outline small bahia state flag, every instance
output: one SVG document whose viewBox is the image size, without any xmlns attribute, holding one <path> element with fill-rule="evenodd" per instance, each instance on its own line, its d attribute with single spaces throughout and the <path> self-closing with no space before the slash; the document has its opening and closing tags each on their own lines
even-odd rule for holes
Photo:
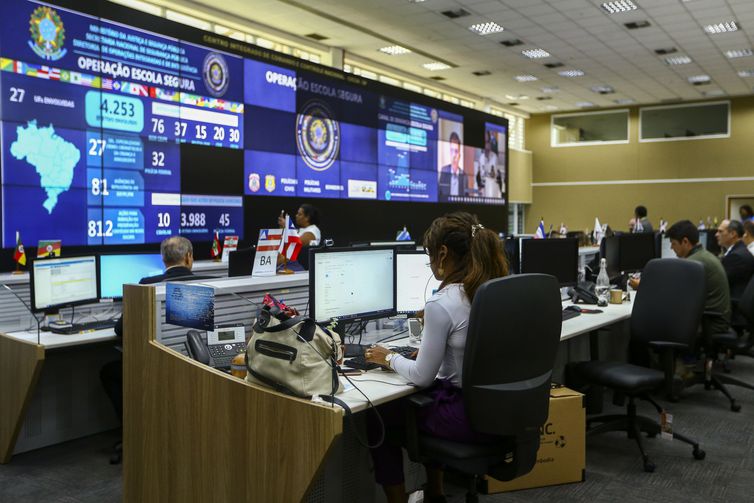
<svg viewBox="0 0 754 503">
<path fill-rule="evenodd" d="M 543 219 L 541 219 L 539 225 L 536 230 L 534 236 L 535 239 L 544 239 L 545 237 L 545 230 L 544 223 Z"/>
<path fill-rule="evenodd" d="M 20 238 L 20 233 L 16 231 L 16 247 L 14 252 L 13 259 L 17 264 L 24 266 L 26 265 L 26 256 L 24 248 Z"/>
<path fill-rule="evenodd" d="M 302 243 L 298 232 L 289 215 L 286 215 L 286 226 L 280 248 L 279 252 L 285 256 L 290 261 L 295 261 L 302 247 Z"/>
<path fill-rule="evenodd" d="M 257 245 L 256 252 L 262 252 L 277 251 L 280 247 L 283 233 L 283 229 L 261 229 Z"/>
<path fill-rule="evenodd" d="M 402 230 L 398 232 L 396 237 L 396 241 L 411 241 L 411 237 L 410 234 L 405 226 L 404 226 Z"/>
<path fill-rule="evenodd" d="M 211 257 L 214 259 L 219 258 L 221 254 L 221 246 L 219 240 L 219 235 L 218 231 L 215 231 L 211 250 Z"/>
</svg>

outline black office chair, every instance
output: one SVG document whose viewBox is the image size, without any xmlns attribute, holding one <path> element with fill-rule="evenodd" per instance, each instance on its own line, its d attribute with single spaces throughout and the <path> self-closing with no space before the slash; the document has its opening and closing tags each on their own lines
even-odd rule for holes
<svg viewBox="0 0 754 503">
<path fill-rule="evenodd" d="M 433 400 L 423 395 L 415 395 L 409 398 L 407 433 L 407 449 L 412 460 L 420 462 L 436 462 L 471 477 L 467 502 L 477 502 L 477 479 L 485 474 L 506 482 L 527 473 L 534 467 L 540 439 L 540 428 L 548 418 L 551 375 L 560 338 L 561 322 L 561 302 L 557 280 L 552 276 L 540 274 L 525 274 L 488 281 L 477 290 L 471 309 L 463 366 L 463 394 L 466 411 L 474 430 L 499 439 L 485 444 L 463 444 L 423 434 L 416 427 L 416 409 L 431 404 Z"/>
<path fill-rule="evenodd" d="M 645 471 L 652 472 L 656 469 L 645 452 L 641 437 L 643 431 L 651 438 L 661 432 L 661 426 L 652 419 L 637 415 L 635 399 L 649 401 L 659 413 L 664 410 L 648 394 L 660 388 L 667 379 L 672 380 L 677 352 L 693 350 L 704 307 L 705 295 L 705 278 L 702 264 L 688 260 L 666 259 L 652 259 L 645 267 L 642 274 L 641 286 L 634 302 L 630 324 L 632 344 L 645 345 L 659 352 L 665 372 L 627 363 L 598 361 L 581 362 L 569 365 L 570 369 L 583 380 L 593 384 L 610 388 L 628 397 L 627 415 L 610 415 L 587 418 L 587 436 L 613 431 L 626 431 L 629 437 L 635 440 L 642 455 Z M 674 432 L 674 438 L 693 446 L 694 459 L 704 459 L 705 453 L 696 441 Z M 592 428 L 593 423 L 603 423 Z"/>
</svg>

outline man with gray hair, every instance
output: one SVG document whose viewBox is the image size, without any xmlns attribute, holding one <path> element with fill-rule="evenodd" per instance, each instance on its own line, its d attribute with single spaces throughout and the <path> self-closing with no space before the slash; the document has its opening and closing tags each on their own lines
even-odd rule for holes
<svg viewBox="0 0 754 503">
<path fill-rule="evenodd" d="M 726 250 L 720 259 L 727 275 L 730 288 L 731 299 L 736 300 L 740 298 L 754 271 L 754 257 L 748 250 L 742 239 L 744 232 L 743 225 L 738 220 L 725 220 L 721 222 L 716 233 L 717 243 Z"/>
</svg>

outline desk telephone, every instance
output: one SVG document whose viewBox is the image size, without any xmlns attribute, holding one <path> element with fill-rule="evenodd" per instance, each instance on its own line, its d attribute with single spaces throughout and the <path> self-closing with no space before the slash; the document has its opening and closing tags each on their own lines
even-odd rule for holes
<svg viewBox="0 0 754 503">
<path fill-rule="evenodd" d="M 207 342 L 203 342 L 200 331 L 194 330 L 189 330 L 187 334 L 187 339 L 190 356 L 200 362 L 208 365 L 214 368 L 230 368 L 232 359 L 238 354 L 246 350 L 245 329 L 243 325 L 231 325 L 233 326 L 216 327 L 216 330 L 207 332 Z"/>
<path fill-rule="evenodd" d="M 586 281 L 588 282 L 581 282 L 574 287 L 568 290 L 570 296 L 573 303 L 581 302 L 585 304 L 598 304 L 598 298 L 595 292 L 595 283 Z"/>
</svg>

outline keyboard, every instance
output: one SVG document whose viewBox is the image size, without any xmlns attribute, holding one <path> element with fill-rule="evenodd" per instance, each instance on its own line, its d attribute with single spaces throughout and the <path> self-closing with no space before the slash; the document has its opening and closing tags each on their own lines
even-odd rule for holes
<svg viewBox="0 0 754 503">
<path fill-rule="evenodd" d="M 396 347 L 389 347 L 390 350 L 410 359 L 415 352 L 418 351 L 418 348 L 410 346 L 400 346 Z"/>
<path fill-rule="evenodd" d="M 367 361 L 363 353 L 353 358 L 344 361 L 344 366 L 360 370 L 371 370 L 382 367 L 381 366 Z M 417 351 L 417 348 L 409 346 L 399 346 L 397 347 L 391 347 L 388 349 L 410 359 L 412 354 Z"/>
<path fill-rule="evenodd" d="M 59 327 L 51 326 L 49 327 L 51 332 L 57 334 L 69 335 L 98 330 L 113 328 L 116 324 L 116 320 L 112 319 L 100 320 L 83 323 L 77 323 L 67 326 Z"/>
<path fill-rule="evenodd" d="M 562 309 L 562 321 L 565 321 L 576 317 L 580 315 L 581 313 L 577 311 L 569 310 L 564 309 L 563 311 Z"/>
</svg>

